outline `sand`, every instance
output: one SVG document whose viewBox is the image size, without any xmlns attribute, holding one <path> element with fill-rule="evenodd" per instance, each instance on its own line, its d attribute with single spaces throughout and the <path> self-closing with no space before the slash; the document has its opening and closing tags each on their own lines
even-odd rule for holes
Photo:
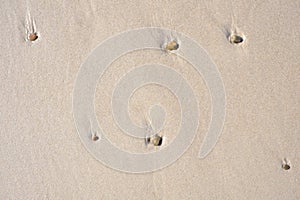
<svg viewBox="0 0 300 200">
<path fill-rule="evenodd" d="M 0 7 L 2 40 L 0 44 L 1 73 L 0 124 L 1 129 L 0 150 L 0 199 L 210 199 L 287 199 L 292 200 L 300 199 L 300 125 L 300 64 L 299 60 L 300 44 L 300 2 L 296 1 L 162 1 L 129 1 L 123 2 L 111 1 L 74 1 L 50 2 L 33 0 L 24 2 L 18 1 L 3 1 Z M 111 105 L 112 93 L 119 79 L 135 67 L 149 63 L 158 63 L 169 66 L 185 78 L 194 92 L 199 108 L 199 125 L 194 141 L 184 154 L 174 163 L 160 170 L 150 173 L 135 174 L 122 172 L 111 168 L 98 161 L 87 149 L 79 137 L 73 117 L 73 92 L 80 67 L 91 53 L 100 43 L 116 34 L 143 27 L 158 27 L 170 29 L 182 33 L 197 42 L 207 53 L 218 69 L 224 85 L 226 96 L 226 115 L 222 131 L 215 147 L 204 159 L 199 159 L 198 154 L 209 129 L 212 113 L 212 100 L 205 78 L 197 73 L 191 64 L 174 54 L 150 49 L 132 52 L 122 56 L 110 65 L 97 84 L 94 103 L 97 119 L 107 138 L 119 148 L 132 152 L 158 152 L 158 147 L 145 144 L 144 140 L 127 136 L 117 125 L 113 118 Z M 180 106 L 176 97 L 167 89 L 157 85 L 147 85 L 136 90 L 129 103 L 130 117 L 134 123 L 144 125 L 149 117 L 148 109 L 151 105 L 160 103 L 167 113 L 163 131 L 166 140 L 163 146 L 169 145 L 177 136 L 180 125 Z"/>
</svg>

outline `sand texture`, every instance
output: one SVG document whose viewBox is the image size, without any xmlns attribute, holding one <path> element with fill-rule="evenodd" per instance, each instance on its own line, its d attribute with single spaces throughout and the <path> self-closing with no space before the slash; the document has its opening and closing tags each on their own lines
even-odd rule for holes
<svg viewBox="0 0 300 200">
<path fill-rule="evenodd" d="M 0 78 L 1 82 L 0 101 L 0 199 L 126 199 L 131 200 L 149 199 L 242 200 L 247 199 L 284 200 L 300 200 L 300 1 L 295 0 L 255 1 L 231 1 L 227 0 L 205 1 L 155 1 L 55 1 L 20 1 L 10 0 L 1 2 L 0 11 L 1 38 L 0 47 Z M 226 94 L 226 115 L 221 136 L 212 152 L 202 160 L 197 157 L 208 130 L 212 114 L 212 100 L 204 77 L 198 74 L 190 63 L 175 54 L 151 49 L 145 49 L 128 53 L 115 60 L 107 69 L 97 84 L 95 91 L 95 111 L 99 124 L 111 142 L 120 148 L 133 152 L 151 152 L 158 151 L 156 147 L 146 145 L 144 140 L 130 137 L 122 132 L 114 121 L 111 106 L 112 93 L 118 80 L 125 74 L 136 67 L 149 63 L 157 63 L 169 66 L 185 78 L 194 92 L 199 110 L 199 125 L 196 136 L 190 148 L 175 162 L 167 167 L 152 173 L 134 174 L 120 172 L 104 165 L 92 156 L 83 144 L 78 134 L 73 117 L 73 92 L 77 76 L 81 65 L 90 54 L 100 43 L 116 34 L 141 27 L 162 27 L 182 33 L 196 42 L 204 49 L 217 67 L 223 82 Z M 167 114 L 163 130 L 167 146 L 175 138 L 180 125 L 180 106 L 174 94 L 162 86 L 153 84 L 137 89 L 129 102 L 130 117 L 134 123 L 142 125 L 147 121 L 149 106 L 158 103 L 163 106 Z M 176 45 L 172 43 L 167 48 L 176 50 Z M 283 166 L 286 162 L 291 167 Z"/>
</svg>

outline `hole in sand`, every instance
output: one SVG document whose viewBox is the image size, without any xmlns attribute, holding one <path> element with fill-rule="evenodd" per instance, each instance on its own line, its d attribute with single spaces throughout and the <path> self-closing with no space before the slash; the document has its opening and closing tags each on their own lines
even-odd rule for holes
<svg viewBox="0 0 300 200">
<path fill-rule="evenodd" d="M 37 40 L 38 38 L 38 34 L 36 33 L 30 33 L 28 36 L 28 40 L 32 42 Z"/>
<path fill-rule="evenodd" d="M 151 142 L 151 138 L 149 137 L 148 137 L 144 140 L 146 140 L 146 144 L 149 144 Z"/>
</svg>

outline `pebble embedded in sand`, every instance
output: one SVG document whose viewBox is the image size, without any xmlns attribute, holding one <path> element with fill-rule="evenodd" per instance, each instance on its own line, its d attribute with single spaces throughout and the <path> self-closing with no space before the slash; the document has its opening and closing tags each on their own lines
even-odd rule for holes
<svg viewBox="0 0 300 200">
<path fill-rule="evenodd" d="M 173 41 L 170 42 L 165 45 L 165 49 L 168 51 L 173 51 L 178 49 L 179 47 L 178 41 L 177 43 L 174 39 Z"/>
<path fill-rule="evenodd" d="M 28 40 L 32 42 L 37 40 L 38 38 L 38 34 L 36 33 L 30 33 L 28 36 Z"/>
<path fill-rule="evenodd" d="M 146 143 L 149 144 L 153 144 L 155 146 L 161 146 L 163 143 L 163 136 L 155 135 L 154 136 L 147 138 L 146 139 Z"/>
<path fill-rule="evenodd" d="M 231 34 L 229 37 L 229 41 L 233 44 L 242 44 L 244 42 L 245 38 L 242 34 Z"/>
</svg>

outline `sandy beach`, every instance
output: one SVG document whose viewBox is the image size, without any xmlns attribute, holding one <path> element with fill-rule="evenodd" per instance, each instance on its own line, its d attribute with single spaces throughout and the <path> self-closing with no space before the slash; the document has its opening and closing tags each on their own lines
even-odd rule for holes
<svg viewBox="0 0 300 200">
<path fill-rule="evenodd" d="M 0 199 L 150 199 L 241 200 L 245 199 L 295 200 L 300 199 L 300 126 L 300 1 L 196 1 L 62 1 L 3 1 L 0 8 L 1 23 L 0 64 L 1 95 L 0 104 Z M 133 137 L 125 133 L 127 129 L 145 132 L 142 138 Z M 110 63 L 99 77 L 101 61 Z M 129 32 L 149 27 L 150 32 Z M 149 160 L 137 157 L 142 153 L 149 156 Z M 207 152 L 203 158 L 199 158 L 200 149 Z M 104 148 L 105 141 L 112 146 Z M 171 86 L 159 85 L 159 81 Z M 158 137 L 150 136 L 153 131 Z M 128 107 L 128 114 L 122 111 Z M 140 84 L 149 80 L 150 84 Z"/>
</svg>

